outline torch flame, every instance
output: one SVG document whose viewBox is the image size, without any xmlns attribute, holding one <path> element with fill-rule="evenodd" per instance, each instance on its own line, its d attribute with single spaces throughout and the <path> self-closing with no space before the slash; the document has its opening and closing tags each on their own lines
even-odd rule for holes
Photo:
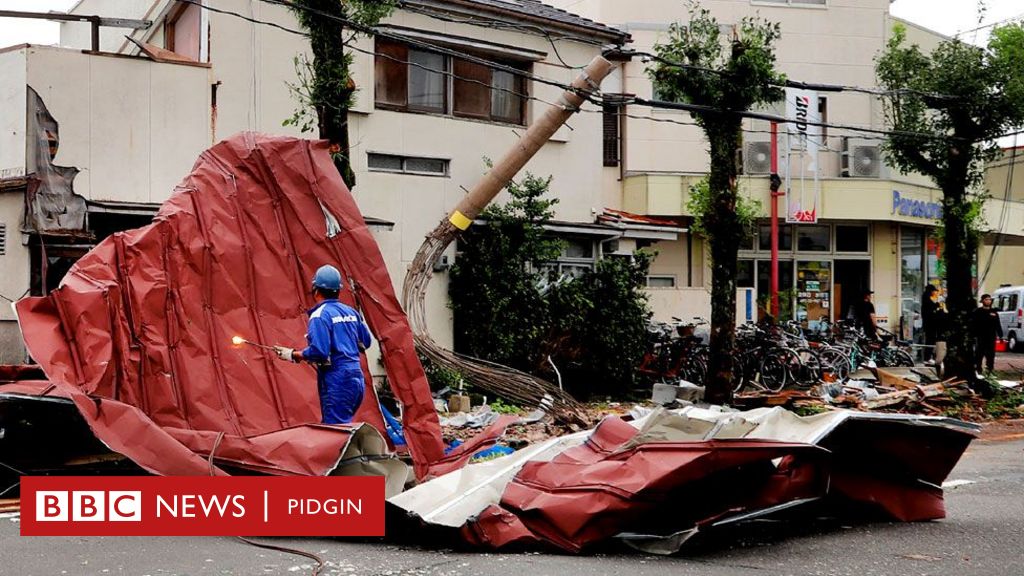
<svg viewBox="0 0 1024 576">
<path fill-rule="evenodd" d="M 245 340 L 239 336 L 235 336 L 231 339 L 233 344 L 237 346 L 242 344 L 245 343 Z"/>
</svg>

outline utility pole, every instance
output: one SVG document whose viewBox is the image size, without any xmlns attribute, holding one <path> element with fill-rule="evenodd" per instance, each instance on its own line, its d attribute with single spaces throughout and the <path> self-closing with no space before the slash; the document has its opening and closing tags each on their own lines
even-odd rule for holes
<svg viewBox="0 0 1024 576">
<path fill-rule="evenodd" d="M 785 194 L 780 191 L 782 181 L 778 174 L 778 122 L 771 122 L 770 167 L 771 174 L 770 178 L 771 210 L 770 235 L 771 248 L 770 279 L 770 305 L 769 314 L 778 321 L 781 313 L 779 298 L 779 243 L 778 206 L 779 198 Z"/>
</svg>

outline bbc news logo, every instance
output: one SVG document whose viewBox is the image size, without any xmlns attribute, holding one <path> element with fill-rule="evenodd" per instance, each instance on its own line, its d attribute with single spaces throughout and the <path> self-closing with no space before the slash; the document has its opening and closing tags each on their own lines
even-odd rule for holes
<svg viewBox="0 0 1024 576">
<path fill-rule="evenodd" d="M 293 536 L 382 536 L 384 532 L 384 477 L 216 477 L 26 477 L 22 478 L 21 531 L 22 536 L 110 536 L 129 535 L 162 536 L 218 535 Z"/>
<path fill-rule="evenodd" d="M 141 507 L 142 491 L 38 491 L 35 495 L 36 504 L 35 511 L 35 520 L 39 522 L 66 522 L 70 520 L 76 522 L 142 522 Z"/>
</svg>

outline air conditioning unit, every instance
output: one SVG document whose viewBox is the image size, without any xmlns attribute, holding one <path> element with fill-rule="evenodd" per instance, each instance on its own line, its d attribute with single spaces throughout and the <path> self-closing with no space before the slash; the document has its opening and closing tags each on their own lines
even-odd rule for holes
<svg viewBox="0 0 1024 576">
<path fill-rule="evenodd" d="M 743 154 L 743 170 L 745 175 L 767 175 L 771 173 L 771 143 L 768 141 L 748 141 L 744 143 Z"/>
<path fill-rule="evenodd" d="M 841 171 L 842 177 L 865 178 L 881 178 L 883 171 L 883 164 L 882 151 L 878 141 L 845 137 L 842 140 Z"/>
</svg>

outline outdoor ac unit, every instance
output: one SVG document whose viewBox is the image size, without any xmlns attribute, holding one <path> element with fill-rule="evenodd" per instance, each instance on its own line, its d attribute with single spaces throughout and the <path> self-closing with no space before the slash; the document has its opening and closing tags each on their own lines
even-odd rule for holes
<svg viewBox="0 0 1024 576">
<path fill-rule="evenodd" d="M 749 175 L 766 175 L 771 173 L 771 143 L 767 141 L 749 141 L 744 143 L 743 158 L 743 164 L 744 174 Z"/>
<path fill-rule="evenodd" d="M 874 141 L 854 138 L 844 137 L 842 141 L 841 172 L 843 177 L 866 178 L 881 178 L 883 163 L 881 148 L 878 142 Z"/>
</svg>

